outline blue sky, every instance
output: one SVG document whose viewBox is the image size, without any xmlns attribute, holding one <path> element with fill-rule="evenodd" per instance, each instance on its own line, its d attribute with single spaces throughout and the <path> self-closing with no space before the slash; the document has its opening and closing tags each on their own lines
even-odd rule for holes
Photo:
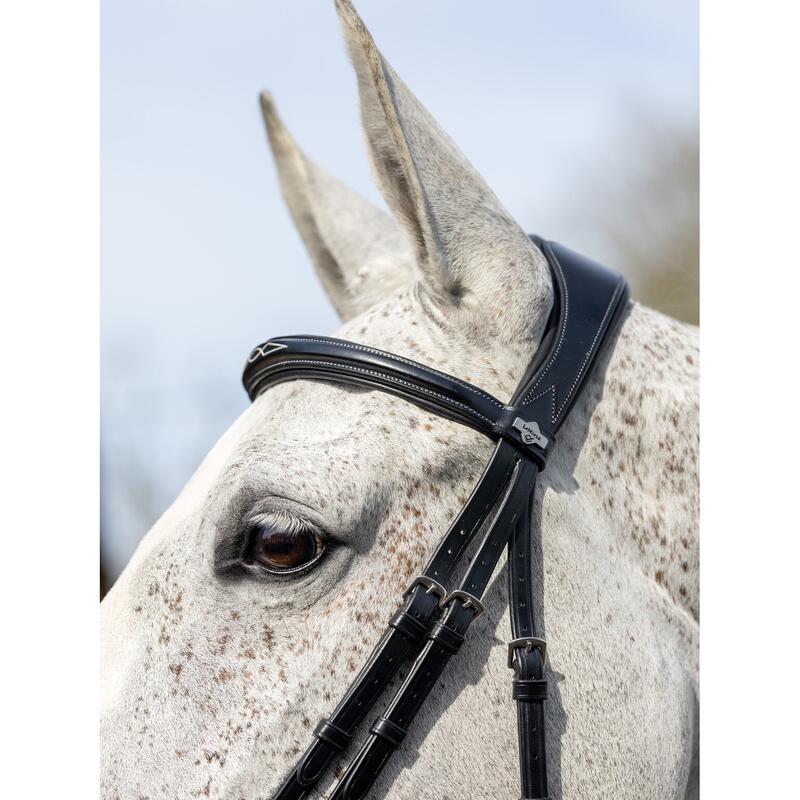
<svg viewBox="0 0 800 800">
<path fill-rule="evenodd" d="M 103 544 L 112 574 L 118 572 L 147 528 L 172 499 L 215 440 L 246 405 L 239 381 L 243 359 L 253 344 L 280 333 L 331 332 L 337 324 L 281 201 L 258 110 L 258 92 L 269 87 L 288 126 L 312 158 L 378 204 L 383 204 L 370 178 L 360 132 L 356 89 L 331 0 L 125 0 L 103 0 L 101 15 L 101 387 L 103 454 Z M 604 183 L 637 169 L 643 130 L 694 130 L 697 124 L 698 26 L 696 2 L 640 0 L 560 3 L 512 0 L 355 0 L 384 55 L 455 140 L 523 226 L 613 262 L 613 253 L 593 223 L 585 197 L 602 204 Z"/>
</svg>

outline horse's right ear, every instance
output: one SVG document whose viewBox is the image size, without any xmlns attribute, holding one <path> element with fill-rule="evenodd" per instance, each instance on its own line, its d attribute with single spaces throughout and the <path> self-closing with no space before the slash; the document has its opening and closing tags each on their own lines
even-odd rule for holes
<svg viewBox="0 0 800 800">
<path fill-rule="evenodd" d="M 349 320 L 392 292 L 412 282 L 414 265 L 413 255 L 408 240 L 392 218 L 317 166 L 303 154 L 280 119 L 271 96 L 265 91 L 261 96 L 261 107 L 283 194 L 296 227 L 310 255 L 316 271 L 327 294 L 342 320 Z"/>
</svg>

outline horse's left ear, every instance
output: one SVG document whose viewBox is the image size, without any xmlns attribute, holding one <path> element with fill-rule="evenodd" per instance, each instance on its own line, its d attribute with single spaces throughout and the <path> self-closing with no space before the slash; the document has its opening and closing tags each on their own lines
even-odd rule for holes
<svg viewBox="0 0 800 800">
<path fill-rule="evenodd" d="M 538 340 L 552 305 L 552 285 L 547 262 L 445 132 L 400 79 L 378 49 L 350 0 L 335 0 L 358 82 L 363 124 L 374 174 L 392 212 L 410 236 L 426 289 L 450 324 L 459 322 L 477 335 L 516 340 Z"/>
<path fill-rule="evenodd" d="M 326 292 L 342 320 L 350 319 L 401 287 L 411 285 L 413 278 L 413 255 L 406 237 L 391 217 L 320 168 L 304 155 L 279 117 L 271 96 L 265 92 L 261 96 L 261 107 L 283 194 L 291 215 Z"/>
</svg>

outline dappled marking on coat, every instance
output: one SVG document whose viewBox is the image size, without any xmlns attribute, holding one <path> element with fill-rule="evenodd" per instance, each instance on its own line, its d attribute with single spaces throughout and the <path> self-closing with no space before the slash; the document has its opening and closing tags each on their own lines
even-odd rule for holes
<svg viewBox="0 0 800 800">
<path fill-rule="evenodd" d="M 385 394 L 300 380 L 274 387 L 249 408 L 221 441 L 173 506 L 143 541 L 128 568 L 104 601 L 103 797 L 268 797 L 309 740 L 309 730 L 337 702 L 382 633 L 410 578 L 417 574 L 472 489 L 493 447 L 482 435 Z M 691 783 L 689 767 L 694 746 L 698 603 L 697 468 L 697 330 L 633 303 L 601 376 L 591 379 L 571 414 L 535 495 L 536 540 L 541 539 L 542 617 L 550 644 L 551 697 L 547 709 L 551 794 L 561 798 L 680 796 Z M 397 221 L 353 196 L 299 153 L 268 99 L 264 102 L 284 194 L 325 289 L 345 322 L 336 336 L 397 353 L 460 377 L 507 401 L 535 350 L 552 301 L 552 285 L 542 256 L 398 78 L 394 83 L 400 125 L 375 104 L 364 60 L 375 52 L 348 2 L 338 3 L 362 91 L 368 146 L 379 166 L 402 135 L 428 198 L 424 215 L 394 182 L 403 160 L 377 178 Z M 487 609 L 375 790 L 398 800 L 431 795 L 506 797 L 517 794 L 514 712 L 503 650 L 509 633 L 502 567 L 489 587 Z M 293 514 L 310 514 L 337 542 L 315 570 L 289 581 L 218 570 L 217 554 L 242 537 L 244 520 L 259 503 L 290 503 Z M 326 778 L 329 790 L 338 762 Z"/>
</svg>

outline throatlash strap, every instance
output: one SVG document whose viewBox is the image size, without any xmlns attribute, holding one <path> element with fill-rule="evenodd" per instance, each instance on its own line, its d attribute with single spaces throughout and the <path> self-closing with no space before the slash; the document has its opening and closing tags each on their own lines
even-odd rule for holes
<svg viewBox="0 0 800 800">
<path fill-rule="evenodd" d="M 464 381 L 407 359 L 360 344 L 319 336 L 295 336 L 271 339 L 251 351 L 242 380 L 252 401 L 271 386 L 287 380 L 306 379 L 365 386 L 390 393 L 473 428 L 498 441 L 497 448 L 475 490 L 423 571 L 412 583 L 366 665 L 330 717 L 316 727 L 313 742 L 276 794 L 274 800 L 302 800 L 317 782 L 335 754 L 348 746 L 354 730 L 405 659 L 417 653 L 410 673 L 335 789 L 331 800 L 357 800 L 364 797 L 392 752 L 401 743 L 408 725 L 481 610 L 480 598 L 505 544 L 509 542 L 509 586 L 513 640 L 509 647 L 509 663 L 515 669 L 514 695 L 518 708 L 521 785 L 524 799 L 547 797 L 547 779 L 544 758 L 544 643 L 535 637 L 531 578 L 530 508 L 536 477 L 553 448 L 555 436 L 574 403 L 627 304 L 628 286 L 622 277 L 560 245 L 531 237 L 547 258 L 553 276 L 554 306 L 543 343 L 509 404 Z M 484 538 L 459 589 L 448 594 L 445 588 L 456 562 L 485 521 Z"/>
</svg>

